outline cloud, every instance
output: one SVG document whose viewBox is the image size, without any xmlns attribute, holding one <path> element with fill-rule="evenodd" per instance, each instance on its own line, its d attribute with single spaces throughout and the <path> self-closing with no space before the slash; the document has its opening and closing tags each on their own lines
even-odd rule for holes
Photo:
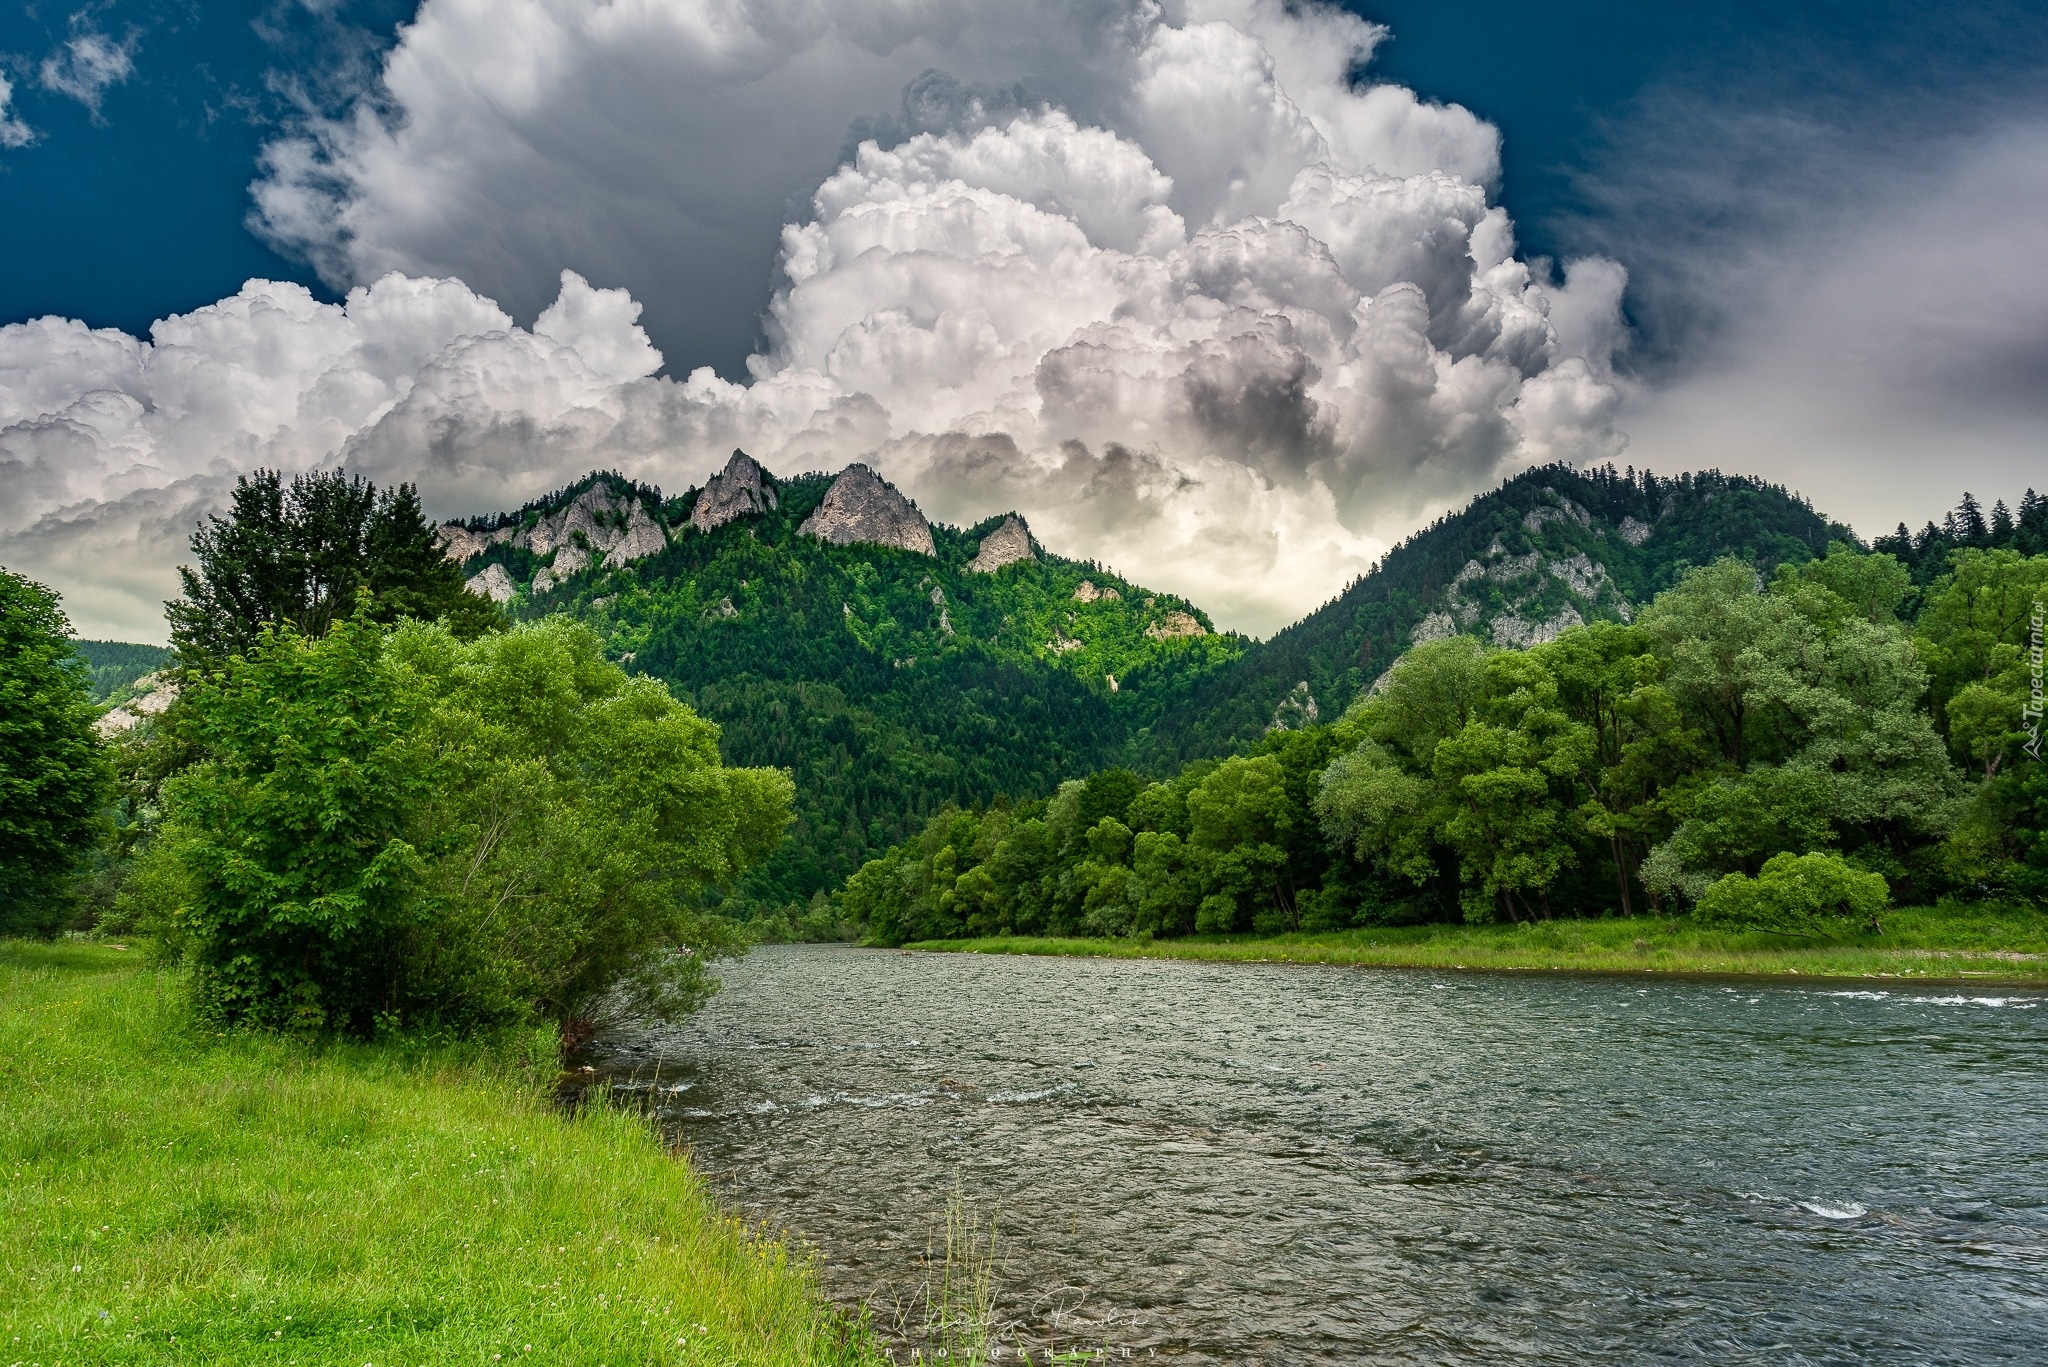
<svg viewBox="0 0 2048 1367">
<path fill-rule="evenodd" d="M 1138 143 L 1174 185 L 1172 209 L 1197 228 L 1275 204 L 1296 169 L 1326 148 L 1339 163 L 1401 177 L 1439 169 L 1484 186 L 1498 174 L 1497 134 L 1466 110 L 1427 103 L 1397 85 L 1350 85 L 1386 31 L 1336 9 L 1271 0 L 1195 0 L 1163 9 L 1149 0 L 735 0 L 648 0 L 634 5 L 518 0 L 489 5 L 426 0 L 384 61 L 379 83 L 342 114 L 314 119 L 266 149 L 254 223 L 281 249 L 312 261 L 340 289 L 389 273 L 461 277 L 524 320 L 546 305 L 562 267 L 628 289 L 646 304 L 649 332 L 682 371 L 709 362 L 730 378 L 742 374 L 776 275 L 777 230 L 866 136 L 887 148 L 917 133 L 961 133 L 1045 106 Z"/>
<path fill-rule="evenodd" d="M 2048 278 L 2037 267 L 2042 221 L 2048 221 L 2048 111 L 2011 111 L 1981 127 L 1940 134 L 1874 156 L 1820 141 L 1826 157 L 1787 155 L 1786 172 L 1809 170 L 1830 189 L 1787 196 L 1771 210 L 1776 220 L 1693 251 L 1682 272 L 1663 271 L 1648 301 L 1659 314 L 1688 314 L 1693 322 L 1678 346 L 1651 333 L 1667 354 L 1650 384 L 1636 389 L 1625 415 L 1634 459 L 1664 468 L 1717 466 L 1762 474 L 1802 489 L 1867 537 L 1939 516 L 1965 490 L 2013 501 L 2025 485 L 2048 489 L 2039 454 L 2048 446 Z"/>
<path fill-rule="evenodd" d="M 133 54 L 137 39 L 132 35 L 118 43 L 90 26 L 90 12 L 80 12 L 71 18 L 71 36 L 62 49 L 45 59 L 40 70 L 40 84 L 46 89 L 69 96 L 87 107 L 96 117 L 99 113 L 105 89 L 125 81 L 133 74 Z"/>
<path fill-rule="evenodd" d="M 743 446 L 781 474 L 868 460 L 940 518 L 965 522 L 1017 507 L 1045 544 L 1191 596 L 1229 625 L 1269 631 L 1325 599 L 1417 521 L 1531 460 L 1603 458 L 1620 450 L 1612 363 L 1623 274 L 1612 262 L 1574 262 L 1559 279 L 1516 258 L 1511 224 L 1488 196 L 1499 152 L 1493 129 L 1464 112 L 1349 78 L 1383 31 L 1334 10 L 1253 0 L 1211 0 L 1170 16 L 1150 6 L 988 6 L 957 0 L 808 4 L 469 7 L 429 0 L 385 63 L 383 101 L 271 149 L 257 199 L 270 230 L 350 291 L 338 306 L 270 281 L 154 327 L 147 341 L 54 318 L 0 329 L 0 480 L 17 493 L 0 513 L 0 556 L 78 589 L 106 630 L 151 634 L 180 546 L 151 532 L 212 505 L 235 470 L 339 465 L 419 486 L 436 516 L 511 507 L 596 465 L 684 488 Z M 762 341 L 737 379 L 702 366 L 664 375 L 661 320 L 717 315 L 758 234 L 776 271 Z M 115 537 L 121 573 L 94 571 Z"/>
<path fill-rule="evenodd" d="M 11 112 L 13 85 L 4 74 L 0 74 L 0 148 L 11 149 L 28 145 L 36 136 L 34 130 Z"/>
</svg>

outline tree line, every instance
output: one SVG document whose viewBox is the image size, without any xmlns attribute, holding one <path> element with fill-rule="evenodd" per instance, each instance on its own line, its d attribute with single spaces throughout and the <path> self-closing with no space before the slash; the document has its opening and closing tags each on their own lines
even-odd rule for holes
<svg viewBox="0 0 2048 1367">
<path fill-rule="evenodd" d="M 627 675 L 591 628 L 559 616 L 513 626 L 442 557 L 410 486 L 386 490 L 336 472 L 284 477 L 262 470 L 239 481 L 229 513 L 199 528 L 180 598 L 169 605 L 176 701 L 149 722 L 115 741 L 103 740 L 59 602 L 47 588 L 0 570 L 0 934 L 48 934 L 86 921 L 143 933 L 184 969 L 204 1017 L 220 1024 L 359 1036 L 393 1031 L 465 1034 L 548 1022 L 572 1039 L 612 1010 L 663 1016 L 690 1009 L 714 986 L 706 961 L 741 945 L 730 923 L 705 909 L 781 841 L 792 798 L 785 773 L 723 765 L 716 730 L 652 678 Z"/>
<path fill-rule="evenodd" d="M 1921 589 L 1898 557 L 1832 545 L 1825 556 L 1761 572 L 1732 558 L 1689 570 L 1629 623 L 1594 622 L 1527 650 L 1491 649 L 1463 635 L 1412 648 L 1333 724 L 1270 733 L 1231 759 L 1198 761 L 1157 782 L 1118 768 L 1065 784 L 1046 800 L 940 814 L 914 839 L 863 866 L 838 895 L 837 912 L 877 943 L 998 934 L 1171 935 L 1309 930 L 1447 919 L 1511 922 L 1567 916 L 1682 912 L 1805 933 L 1830 920 L 1872 925 L 1890 900 L 2048 896 L 2048 769 L 2025 753 L 2031 619 L 2048 596 L 2048 557 L 2000 547 L 1951 550 L 1945 574 Z"/>
</svg>

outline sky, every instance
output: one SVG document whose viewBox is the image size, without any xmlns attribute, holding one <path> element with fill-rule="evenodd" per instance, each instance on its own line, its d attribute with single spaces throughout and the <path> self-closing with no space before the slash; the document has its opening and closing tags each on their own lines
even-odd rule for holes
<svg viewBox="0 0 2048 1367">
<path fill-rule="evenodd" d="M 0 8 L 0 562 L 60 588 L 82 633 L 154 641 L 192 525 L 253 465 L 346 467 L 417 484 L 437 517 L 508 508 L 600 465 L 681 490 L 741 444 L 783 475 L 868 459 L 940 519 L 966 524 L 1017 507 L 1047 546 L 1193 597 L 1224 624 L 1264 635 L 1330 598 L 1403 535 L 1522 467 L 1551 460 L 1752 473 L 1791 485 L 1868 536 L 1937 515 L 1968 487 L 1987 503 L 2048 482 L 2048 11 L 2030 5 L 1373 3 L 1343 9 L 1248 0 L 614 0 L 274 0 L 237 7 L 159 0 Z"/>
</svg>

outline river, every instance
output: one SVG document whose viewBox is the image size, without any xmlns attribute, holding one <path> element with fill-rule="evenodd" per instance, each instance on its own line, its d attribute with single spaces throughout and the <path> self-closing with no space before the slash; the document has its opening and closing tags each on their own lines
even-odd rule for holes
<svg viewBox="0 0 2048 1367">
<path fill-rule="evenodd" d="M 998 1311 L 1009 1352 L 1091 1349 L 1179 1363 L 2043 1362 L 2048 1356 L 2048 1017 L 2038 989 L 1830 985 L 916 954 L 825 946 L 769 946 L 723 969 L 725 991 L 682 1025 L 617 1033 L 599 1047 L 605 1078 L 651 1105 L 731 1210 L 817 1247 L 828 1291 L 848 1302 L 869 1301 L 883 1327 L 916 1322 L 926 1251 L 952 1191 L 998 1224 Z"/>
</svg>

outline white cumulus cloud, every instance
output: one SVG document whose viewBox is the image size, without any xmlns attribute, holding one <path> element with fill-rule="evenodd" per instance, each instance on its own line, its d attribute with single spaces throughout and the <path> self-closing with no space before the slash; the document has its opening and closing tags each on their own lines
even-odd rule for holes
<svg viewBox="0 0 2048 1367">
<path fill-rule="evenodd" d="M 70 37 L 62 48 L 45 59 L 40 68 L 40 84 L 46 89 L 69 96 L 84 105 L 97 116 L 105 90 L 128 79 L 133 73 L 134 37 L 117 42 L 91 26 L 89 10 L 72 16 Z"/>
<path fill-rule="evenodd" d="M 1613 455 L 1621 269 L 1608 261 L 1573 262 L 1560 283 L 1518 258 L 1507 216 L 1489 200 L 1498 140 L 1471 114 L 1350 78 L 1382 33 L 1338 10 L 1257 0 L 1118 6 L 907 0 L 853 4 L 428 0 L 387 60 L 380 99 L 271 151 L 257 200 L 271 232 L 349 290 L 340 306 L 273 282 L 155 326 L 147 341 L 52 318 L 0 329 L 0 560 L 53 579 L 92 629 L 152 636 L 190 523 L 244 468 L 346 465 L 381 480 L 415 480 L 437 516 L 511 506 L 597 465 L 681 489 L 741 445 L 782 474 L 867 459 L 941 518 L 967 522 L 1015 506 L 1047 544 L 1196 598 L 1228 625 L 1270 631 L 1326 598 L 1420 518 L 1526 462 Z M 760 237 L 776 269 L 762 343 L 738 380 L 704 367 L 662 374 L 663 323 L 729 307 L 722 290 Z"/>
<path fill-rule="evenodd" d="M 13 85 L 4 74 L 0 74 L 0 148 L 17 148 L 25 146 L 34 140 L 34 130 L 11 111 Z"/>
</svg>

